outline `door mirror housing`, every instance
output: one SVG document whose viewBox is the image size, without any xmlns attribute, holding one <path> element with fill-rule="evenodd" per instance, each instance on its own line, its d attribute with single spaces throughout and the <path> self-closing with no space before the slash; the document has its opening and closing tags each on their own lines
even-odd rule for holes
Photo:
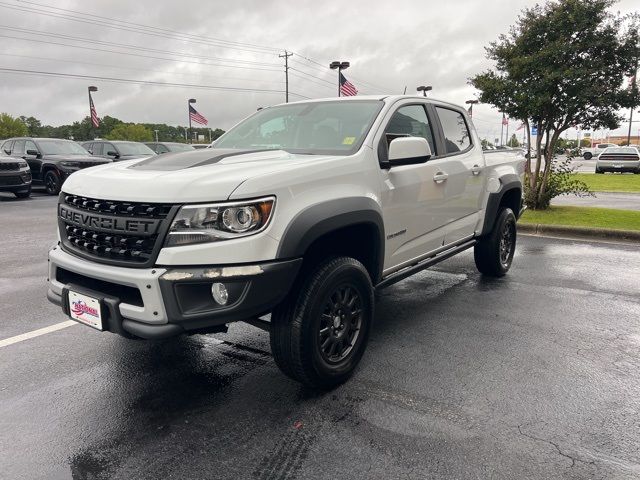
<svg viewBox="0 0 640 480">
<path fill-rule="evenodd" d="M 395 166 L 425 163 L 432 155 L 429 143 L 425 138 L 419 137 L 400 137 L 392 140 L 389 145 L 388 158 L 389 167 Z"/>
<path fill-rule="evenodd" d="M 118 158 L 119 156 L 119 154 L 117 152 L 113 151 L 108 151 L 107 154 L 109 156 L 113 156 L 111 157 Z"/>
<path fill-rule="evenodd" d="M 33 156 L 39 158 L 40 158 L 40 152 L 37 150 L 30 149 L 26 151 L 26 155 L 29 156 Z"/>
</svg>

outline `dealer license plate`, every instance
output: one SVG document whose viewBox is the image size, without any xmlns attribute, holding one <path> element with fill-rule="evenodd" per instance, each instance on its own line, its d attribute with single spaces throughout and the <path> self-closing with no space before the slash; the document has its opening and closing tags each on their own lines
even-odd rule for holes
<svg viewBox="0 0 640 480">
<path fill-rule="evenodd" d="M 614 164 L 614 168 L 622 168 L 622 165 L 620 164 Z"/>
<path fill-rule="evenodd" d="M 96 329 L 103 330 L 100 301 L 92 297 L 72 291 L 69 291 L 69 303 L 70 315 L 72 319 Z"/>
</svg>

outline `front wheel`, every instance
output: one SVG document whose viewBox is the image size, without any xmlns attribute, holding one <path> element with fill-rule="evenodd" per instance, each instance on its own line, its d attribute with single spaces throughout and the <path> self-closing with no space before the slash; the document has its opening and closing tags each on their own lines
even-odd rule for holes
<svg viewBox="0 0 640 480">
<path fill-rule="evenodd" d="M 368 272 L 360 262 L 350 257 L 339 257 L 324 262 L 303 277 L 300 288 L 292 292 L 287 300 L 274 310 L 271 321 L 271 347 L 276 364 L 286 375 L 302 383 L 315 388 L 331 388 L 347 380 L 353 373 L 365 351 L 373 318 L 374 302 L 374 291 Z"/>
<path fill-rule="evenodd" d="M 591 154 L 593 153 L 587 152 L 585 154 L 584 152 L 583 158 L 586 160 L 588 160 L 592 159 L 593 155 Z"/>
<path fill-rule="evenodd" d="M 478 270 L 485 275 L 495 277 L 502 277 L 507 273 L 511 266 L 515 250 L 517 233 L 516 218 L 512 210 L 508 208 L 504 208 L 499 213 L 492 230 L 489 234 L 479 240 L 474 249 L 474 259 Z"/>
<path fill-rule="evenodd" d="M 47 193 L 51 195 L 57 195 L 60 191 L 62 182 L 59 174 L 54 170 L 50 170 L 45 173 L 44 182 L 45 188 Z"/>
</svg>

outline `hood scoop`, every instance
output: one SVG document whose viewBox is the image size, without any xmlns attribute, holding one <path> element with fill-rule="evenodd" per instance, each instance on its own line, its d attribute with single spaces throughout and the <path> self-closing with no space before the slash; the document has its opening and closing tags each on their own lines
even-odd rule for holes
<svg viewBox="0 0 640 480">
<path fill-rule="evenodd" d="M 137 170 L 168 171 L 174 171 L 207 165 L 215 164 L 228 157 L 271 150 L 269 149 L 248 149 L 244 150 L 236 149 L 204 149 L 195 151 L 168 153 L 152 157 L 132 165 L 126 168 Z"/>
</svg>

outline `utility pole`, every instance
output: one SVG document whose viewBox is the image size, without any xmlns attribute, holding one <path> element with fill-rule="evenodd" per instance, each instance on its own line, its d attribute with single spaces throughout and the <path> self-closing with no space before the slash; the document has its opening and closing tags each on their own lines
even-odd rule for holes
<svg viewBox="0 0 640 480">
<path fill-rule="evenodd" d="M 288 58 L 294 55 L 292 54 L 294 53 L 289 53 L 286 49 L 284 55 L 279 55 L 278 54 L 279 58 L 284 58 L 285 62 L 285 80 L 286 84 L 285 97 L 285 102 L 288 103 L 289 99 L 289 80 L 288 73 L 289 69 L 288 64 Z"/>
</svg>

